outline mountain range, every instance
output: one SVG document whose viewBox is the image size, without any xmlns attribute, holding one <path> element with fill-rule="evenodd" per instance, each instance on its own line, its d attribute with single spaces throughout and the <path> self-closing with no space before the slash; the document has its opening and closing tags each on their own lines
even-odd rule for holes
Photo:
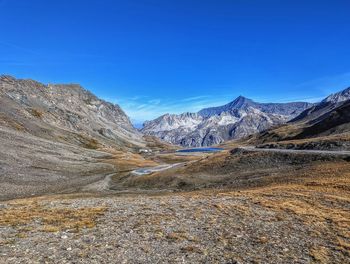
<svg viewBox="0 0 350 264">
<path fill-rule="evenodd" d="M 166 114 L 154 120 L 145 122 L 141 132 L 145 134 L 154 136 L 166 142 L 187 147 L 193 147 L 208 146 L 221 143 L 228 140 L 241 138 L 267 129 L 277 125 L 285 123 L 294 118 L 307 109 L 313 106 L 313 104 L 305 102 L 279 103 L 258 103 L 241 95 L 233 101 L 223 106 L 208 108 L 203 109 L 196 113 L 184 113 L 179 115 L 173 114 Z"/>
<path fill-rule="evenodd" d="M 130 170 L 135 167 L 163 163 L 164 156 L 160 156 L 153 160 L 146 160 L 152 149 L 153 153 L 177 148 L 160 142 L 154 136 L 171 143 L 186 146 L 206 146 L 222 143 L 231 146 L 229 140 L 247 136 L 246 144 L 270 146 L 272 141 L 272 147 L 287 147 L 314 148 L 345 150 L 350 148 L 350 141 L 348 136 L 350 129 L 350 88 L 329 96 L 317 104 L 300 102 L 280 104 L 270 103 L 258 103 L 241 96 L 225 106 L 204 109 L 196 113 L 186 113 L 179 115 L 167 114 L 145 124 L 141 132 L 133 127 L 128 117 L 119 106 L 100 99 L 77 84 L 45 84 L 32 80 L 17 79 L 10 76 L 0 76 L 0 173 L 1 177 L 0 198 L 25 196 L 42 193 L 75 190 L 94 182 L 118 171 L 124 171 L 127 162 Z M 178 162 L 178 156 L 173 162 Z"/>
<path fill-rule="evenodd" d="M 277 145 L 273 143 L 270 147 L 306 148 L 310 149 L 343 150 L 349 149 L 350 145 L 348 134 L 350 130 L 350 86 L 349 88 L 329 96 L 320 102 L 307 109 L 286 124 L 251 136 L 252 138 L 252 144 L 264 144 L 265 142 L 278 142 Z"/>
<path fill-rule="evenodd" d="M 111 147 L 123 150 L 137 150 L 145 147 L 150 144 L 150 135 L 172 144 L 188 147 L 208 146 L 222 143 L 229 140 L 242 138 L 260 132 L 273 133 L 275 127 L 285 124 L 303 124 L 304 130 L 316 131 L 312 127 L 325 118 L 335 117 L 337 109 L 347 109 L 346 101 L 350 99 L 350 88 L 328 96 L 319 103 L 314 104 L 305 102 L 281 103 L 259 103 L 247 98 L 240 96 L 231 102 L 222 106 L 203 109 L 196 113 L 166 114 L 154 120 L 145 122 L 143 128 L 139 131 L 133 127 L 128 117 L 119 106 L 100 99 L 77 84 L 43 84 L 33 80 L 25 80 L 3 75 L 0 79 L 0 127 L 5 128 L 10 128 L 39 138 L 61 143 L 69 143 L 79 147 L 95 149 L 106 147 Z M 152 138 L 153 146 L 161 143 Z M 340 111 L 342 118 L 346 111 Z M 303 132 L 307 134 L 312 132 Z"/>
</svg>

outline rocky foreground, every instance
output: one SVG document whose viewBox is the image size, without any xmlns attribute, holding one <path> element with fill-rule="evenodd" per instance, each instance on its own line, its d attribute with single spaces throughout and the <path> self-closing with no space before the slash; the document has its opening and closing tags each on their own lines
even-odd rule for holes
<svg viewBox="0 0 350 264">
<path fill-rule="evenodd" d="M 72 197 L 55 196 L 3 202 L 0 206 L 0 263 L 350 263 L 350 199 L 349 180 L 345 177 L 340 179 L 312 181 L 304 184 L 269 187 L 238 192 L 199 192 L 156 196 Z"/>
</svg>

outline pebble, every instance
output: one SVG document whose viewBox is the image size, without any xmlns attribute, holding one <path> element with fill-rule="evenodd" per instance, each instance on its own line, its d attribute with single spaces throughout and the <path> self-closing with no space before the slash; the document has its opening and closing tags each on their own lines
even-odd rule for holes
<svg viewBox="0 0 350 264">
<path fill-rule="evenodd" d="M 267 208 L 252 205 L 250 200 L 238 197 L 230 199 L 211 196 L 201 196 L 197 198 L 179 195 L 173 195 L 164 197 L 153 197 L 83 198 L 67 200 L 63 203 L 58 200 L 43 201 L 44 208 L 50 209 L 67 207 L 77 209 L 81 208 L 108 207 L 107 211 L 96 219 L 96 226 L 92 228 L 86 228 L 70 233 L 64 228 L 55 234 L 42 232 L 42 226 L 43 222 L 34 220 L 29 223 L 31 227 L 30 235 L 25 238 L 18 238 L 12 243 L 0 245 L 0 263 L 12 264 L 23 263 L 78 263 L 94 263 L 109 264 L 111 260 L 118 260 L 118 263 L 255 263 L 271 264 L 276 263 L 291 263 L 291 258 L 297 263 L 309 263 L 313 261 L 306 249 L 323 241 L 323 237 L 309 237 L 305 235 L 311 232 L 315 226 L 310 226 L 290 217 L 281 223 L 269 220 L 275 213 Z M 0 227 L 0 241 L 6 241 L 17 234 L 17 227 Z M 332 249 L 328 248 L 330 256 L 335 257 L 334 263 L 347 263 L 342 256 L 333 254 Z M 255 237 L 271 237 L 271 243 L 260 243 L 256 241 Z M 250 214 L 242 213 L 232 208 L 249 208 Z M 222 206 L 222 210 L 217 209 L 209 204 L 218 204 Z"/>
</svg>

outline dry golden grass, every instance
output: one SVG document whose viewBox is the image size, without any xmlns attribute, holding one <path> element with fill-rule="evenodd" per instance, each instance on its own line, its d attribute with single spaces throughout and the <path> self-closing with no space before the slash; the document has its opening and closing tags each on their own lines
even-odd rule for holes
<svg viewBox="0 0 350 264">
<path fill-rule="evenodd" d="M 164 142 L 153 136 L 145 135 L 143 137 L 146 142 L 147 149 L 148 148 L 149 148 L 153 150 L 163 151 L 167 150 L 168 151 L 173 151 L 180 148 L 180 147 Z"/>
<path fill-rule="evenodd" d="M 207 156 L 207 154 L 199 155 L 180 155 L 176 153 L 169 153 L 167 154 L 155 154 L 155 155 L 150 157 L 150 159 L 158 163 L 165 163 L 170 164 L 186 162 L 195 161 Z"/>
<path fill-rule="evenodd" d="M 204 185 L 221 180 L 224 176 L 221 175 L 217 169 L 225 166 L 226 162 L 226 158 L 230 154 L 226 151 L 221 151 L 223 152 L 212 154 L 207 154 L 200 156 L 183 157 L 189 160 L 184 166 L 180 166 L 147 175 L 141 175 L 143 176 L 129 178 L 127 181 L 127 186 L 135 186 L 149 188 L 172 188 L 189 189 L 193 186 L 197 186 Z M 208 174 L 208 175 L 202 174 L 210 171 L 218 171 L 215 175 Z M 176 158 L 169 155 L 168 158 L 171 159 Z"/>
<path fill-rule="evenodd" d="M 100 143 L 95 139 L 84 135 L 79 134 L 81 135 L 77 135 L 79 136 L 79 140 L 81 141 L 82 147 L 89 149 L 98 149 L 100 147 Z"/>
<path fill-rule="evenodd" d="M 6 127 L 11 127 L 17 130 L 18 131 L 25 131 L 26 129 L 22 124 L 18 122 L 13 119 L 9 118 L 9 117 L 2 113 L 0 113 L 0 125 L 4 125 Z"/>
<path fill-rule="evenodd" d="M 220 153 L 198 156 L 185 156 L 180 158 L 189 161 L 186 166 L 155 173 L 134 179 L 136 181 L 135 184 L 141 184 L 143 183 L 152 184 L 152 182 L 160 181 L 161 182 L 168 182 L 172 179 L 178 175 L 186 174 L 191 174 L 195 172 L 199 172 L 204 171 L 208 168 L 212 168 L 214 166 L 219 166 L 223 165 L 225 157 L 228 155 L 228 151 L 224 151 Z M 175 153 L 171 155 L 167 155 L 167 159 L 172 160 L 176 159 Z"/>
<path fill-rule="evenodd" d="M 92 149 L 98 149 L 99 145 L 98 141 L 94 139 L 89 139 L 88 141 L 83 144 L 84 149 L 85 148 Z"/>
<path fill-rule="evenodd" d="M 146 159 L 142 156 L 142 155 L 129 152 L 125 152 L 112 149 L 101 149 L 113 155 L 113 158 L 105 161 L 107 163 L 111 163 L 109 164 L 115 165 L 117 171 L 120 172 L 125 172 L 139 168 L 146 167 L 151 167 L 159 165 L 158 163 L 152 160 Z"/>
<path fill-rule="evenodd" d="M 239 139 L 226 141 L 218 145 L 217 147 L 224 148 L 226 150 L 231 150 L 231 149 L 243 146 L 249 145 L 248 143 L 248 139 L 246 138 L 242 138 L 244 139 Z"/>
<path fill-rule="evenodd" d="M 329 251 L 337 251 L 350 258 L 350 166 L 349 162 L 341 161 L 326 161 L 313 163 L 298 170 L 286 171 L 284 182 L 280 182 L 270 183 L 260 187 L 248 187 L 239 191 L 206 190 L 183 193 L 182 195 L 193 198 L 198 197 L 215 195 L 222 196 L 246 198 L 252 202 L 240 206 L 228 204 L 215 203 L 211 204 L 219 213 L 224 214 L 233 210 L 242 215 L 254 218 L 251 205 L 257 205 L 274 212 L 276 221 L 284 221 L 288 218 L 293 217 L 305 225 L 312 226 L 312 236 L 322 238 L 328 244 L 320 245 L 315 245 L 309 249 L 309 253 L 316 263 L 329 263 Z M 225 155 L 222 153 L 211 158 L 220 162 Z M 145 177 L 149 180 L 156 181 L 159 175 L 152 175 Z M 258 243 L 267 243 L 268 238 L 262 237 L 258 238 Z M 201 212 L 194 212 L 200 218 Z M 198 165 L 200 171 L 203 169 L 202 165 Z M 209 165 L 203 162 L 203 167 Z M 163 176 L 162 180 L 168 179 Z"/>
<path fill-rule="evenodd" d="M 338 141 L 342 141 L 347 142 L 345 141 L 350 141 L 350 134 L 348 133 L 342 133 L 344 134 L 339 134 L 327 136 L 311 138 L 302 139 L 292 140 L 286 140 L 280 143 L 287 144 L 289 143 L 300 144 L 312 142 L 325 142 L 330 141 L 328 142 Z"/>
<path fill-rule="evenodd" d="M 185 252 L 194 253 L 194 252 L 197 253 L 202 253 L 203 251 L 199 248 L 195 246 L 189 245 L 191 246 L 186 246 L 181 248 L 181 251 Z"/>
<path fill-rule="evenodd" d="M 302 149 L 311 147 L 314 148 L 317 146 L 323 147 L 328 150 L 331 146 L 338 147 L 344 146 L 350 142 L 350 134 L 348 133 L 342 133 L 344 134 L 339 134 L 327 136 L 318 137 L 301 139 L 289 140 L 278 141 L 276 142 L 267 141 L 267 143 L 260 144 L 259 146 L 262 146 L 267 145 L 267 146 L 271 145 L 275 148 L 298 148 Z"/>
<path fill-rule="evenodd" d="M 305 124 L 302 123 L 298 124 L 288 124 L 282 125 L 273 129 L 273 128 L 269 130 L 268 135 L 270 135 L 265 138 L 264 136 L 263 139 L 269 139 L 273 137 L 280 139 L 278 140 L 283 140 L 283 139 L 292 137 L 297 135 L 303 131 L 304 125 Z M 259 141 L 259 135 L 261 134 L 256 134 L 251 138 L 250 143 L 254 143 L 257 138 L 258 138 Z"/>
<path fill-rule="evenodd" d="M 32 109 L 31 107 L 30 112 L 34 117 L 41 119 L 42 118 L 44 114 L 41 110 L 33 108 Z"/>
<path fill-rule="evenodd" d="M 328 175 L 309 179 L 304 177 L 304 181 L 297 184 L 277 184 L 272 186 L 253 189 L 236 193 L 232 193 L 232 195 L 249 197 L 253 202 L 276 212 L 280 215 L 294 215 L 306 225 L 311 225 L 315 227 L 315 235 L 328 238 L 332 245 L 344 254 L 350 255 L 350 211 L 348 206 L 350 203 L 350 173 L 345 173 L 341 176 L 335 176 L 329 172 L 332 166 L 337 166 L 334 164 L 321 164 L 313 167 L 313 174 L 328 168 Z M 315 260 L 321 263 L 327 263 L 327 250 L 323 247 L 310 249 L 311 254 Z"/>
<path fill-rule="evenodd" d="M 188 237 L 186 233 L 184 232 L 170 232 L 172 233 L 168 233 L 166 236 L 167 239 L 172 240 L 188 240 Z"/>
<path fill-rule="evenodd" d="M 324 247 L 314 247 L 310 249 L 310 254 L 313 259 L 317 262 L 320 263 L 325 264 L 329 263 L 329 256 L 328 249 Z"/>
<path fill-rule="evenodd" d="M 57 232 L 63 230 L 69 230 L 78 231 L 83 228 L 93 228 L 96 224 L 96 220 L 106 212 L 107 208 L 105 207 L 91 207 L 75 209 L 62 207 L 60 208 L 51 208 L 48 206 L 43 204 L 37 200 L 19 200 L 10 203 L 8 208 L 2 209 L 0 211 L 0 226 L 11 226 L 19 228 L 23 231 L 23 226 L 29 225 L 35 221 L 40 221 L 41 231 L 46 232 Z"/>
</svg>

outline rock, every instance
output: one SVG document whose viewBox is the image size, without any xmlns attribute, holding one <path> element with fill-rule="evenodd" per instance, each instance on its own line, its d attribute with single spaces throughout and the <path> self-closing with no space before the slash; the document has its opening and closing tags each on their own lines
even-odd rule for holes
<svg viewBox="0 0 350 264">
<path fill-rule="evenodd" d="M 265 130 L 275 125 L 282 124 L 293 118 L 306 109 L 313 105 L 309 103 L 266 104 L 257 103 L 241 96 L 232 102 L 223 106 L 204 109 L 196 113 L 186 113 L 178 115 L 171 114 L 167 114 L 151 121 L 145 122 L 141 131 L 145 134 L 155 136 L 167 142 L 188 147 L 193 147 L 208 146 L 221 143 L 225 141 L 244 137 L 257 132 Z"/>
</svg>

